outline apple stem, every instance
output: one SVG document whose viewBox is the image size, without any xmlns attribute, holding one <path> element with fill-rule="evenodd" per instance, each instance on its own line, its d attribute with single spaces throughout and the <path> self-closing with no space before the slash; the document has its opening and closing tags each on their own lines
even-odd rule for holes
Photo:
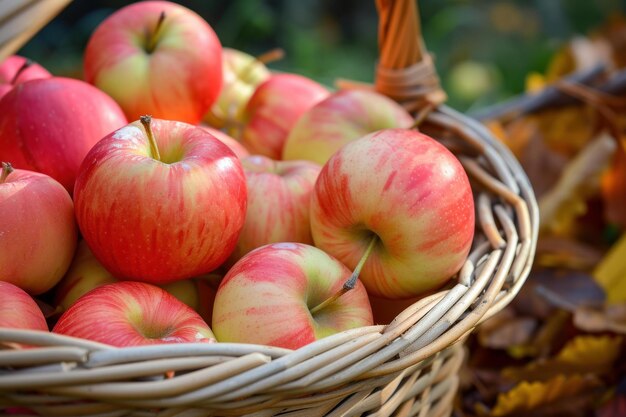
<svg viewBox="0 0 626 417">
<path fill-rule="evenodd" d="M 150 145 L 151 152 L 154 159 L 161 161 L 161 157 L 159 151 L 151 126 L 151 115 L 145 115 L 140 117 L 140 121 L 144 128 L 148 137 Z"/>
<path fill-rule="evenodd" d="M 310 310 L 311 314 L 314 314 L 323 309 L 334 302 L 344 294 L 355 288 L 360 273 L 373 248 L 380 238 L 375 234 L 371 239 L 366 250 L 348 280 L 343 284 L 342 288 L 333 295 L 322 302 Z"/>
<path fill-rule="evenodd" d="M 14 169 L 11 164 L 6 162 L 2 162 L 2 170 L 0 176 L 0 184 L 5 182 L 9 174 L 14 171 Z"/>
<path fill-rule="evenodd" d="M 10 82 L 11 85 L 15 85 L 16 82 L 20 75 L 29 67 L 34 63 L 31 59 L 26 59 L 22 66 L 19 68 Z"/>
<path fill-rule="evenodd" d="M 152 53 L 156 47 L 157 42 L 159 38 L 159 33 L 162 27 L 164 19 L 165 19 L 166 15 L 163 10 L 160 14 L 154 30 L 151 33 L 148 38 L 148 43 L 146 49 L 148 53 Z"/>
<path fill-rule="evenodd" d="M 281 48 L 275 48 L 273 49 L 268 51 L 256 57 L 256 60 L 264 64 L 266 64 L 277 61 L 281 59 L 285 56 L 285 51 Z"/>
</svg>

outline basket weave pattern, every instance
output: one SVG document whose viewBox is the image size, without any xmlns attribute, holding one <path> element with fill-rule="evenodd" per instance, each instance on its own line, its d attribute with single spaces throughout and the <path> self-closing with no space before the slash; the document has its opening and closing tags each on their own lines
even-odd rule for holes
<svg viewBox="0 0 626 417">
<path fill-rule="evenodd" d="M 0 329 L 0 343 L 19 343 L 38 346 L 30 349 L 0 351 L 0 408 L 24 405 L 46 416 L 144 416 L 175 417 L 247 415 L 252 416 L 449 416 L 458 384 L 458 372 L 463 359 L 463 341 L 476 326 L 506 306 L 521 288 L 531 268 L 537 239 L 538 211 L 533 192 L 526 175 L 511 154 L 479 123 L 440 104 L 446 97 L 439 87 L 431 59 L 423 50 L 415 0 L 379 0 L 381 58 L 378 66 L 376 88 L 404 104 L 421 117 L 420 130 L 438 139 L 457 155 L 469 176 L 475 196 L 478 223 L 472 250 L 461 270 L 449 286 L 420 300 L 399 314 L 390 324 L 358 328 L 328 337 L 294 351 L 266 346 L 227 343 L 166 345 L 128 348 L 116 348 L 84 340 L 35 331 Z"/>
</svg>

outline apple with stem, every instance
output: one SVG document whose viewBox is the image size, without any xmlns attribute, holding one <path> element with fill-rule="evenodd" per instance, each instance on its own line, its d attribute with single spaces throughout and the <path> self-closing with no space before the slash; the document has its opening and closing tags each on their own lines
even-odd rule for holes
<svg viewBox="0 0 626 417">
<path fill-rule="evenodd" d="M 318 103 L 303 114 L 288 135 L 282 154 L 282 160 L 309 160 L 322 165 L 338 150 L 345 144 L 376 131 L 389 128 L 409 128 L 414 122 L 413 117 L 400 105 L 387 97 L 373 91 L 356 89 L 335 92 L 324 100 Z"/>
<path fill-rule="evenodd" d="M 233 250 L 244 223 L 247 193 L 244 172 L 240 161 L 230 149 L 201 128 L 184 123 L 154 119 L 144 115 L 141 120 L 130 124 L 104 137 L 86 156 L 78 175 L 74 197 L 77 221 L 83 236 L 96 257 L 106 269 L 119 278 L 160 284 L 193 277 L 212 271 L 225 261 Z"/>
<path fill-rule="evenodd" d="M 45 79 L 38 79 L 19 84 L 13 88 L 0 100 L 0 160 L 10 161 L 15 168 L 25 169 L 43 173 L 57 180 L 72 194 L 77 171 L 85 156 L 95 143 L 114 130 L 127 124 L 126 118 L 117 104 L 107 95 L 93 86 L 82 81 L 59 77 L 52 77 Z"/>
<path fill-rule="evenodd" d="M 69 267 L 76 246 L 77 236 L 73 202 L 65 188 L 55 180 L 46 175 L 25 170 L 13 169 L 9 163 L 3 162 L 0 177 L 0 280 L 16 285 L 32 295 L 44 293 L 59 282 Z"/>
<path fill-rule="evenodd" d="M 16 85 L 33 79 L 46 78 L 52 77 L 51 75 L 46 69 L 35 63 L 21 56 L 14 55 L 10 56 L 0 63 L 0 98 L 1 98 Z"/>
<path fill-rule="evenodd" d="M 230 269 L 220 284 L 215 299 L 212 327 L 219 342 L 253 343 L 295 349 L 319 339 L 352 328 L 372 325 L 372 314 L 367 294 L 363 285 L 354 278 L 354 289 L 341 292 L 345 282 L 352 273 L 340 262 L 315 247 L 299 243 L 275 243 L 258 248 L 245 256 Z M 342 295 L 329 300 L 338 293 Z"/>
<path fill-rule="evenodd" d="M 260 84 L 248 102 L 245 112 L 245 126 L 242 133 L 242 140 L 247 149 L 254 154 L 259 154 L 277 160 L 281 159 L 284 144 L 288 134 L 302 114 L 317 103 L 327 97 L 329 93 L 327 89 L 314 81 L 302 76 L 294 74 L 274 74 L 264 82 Z"/>
<path fill-rule="evenodd" d="M 255 155 L 242 159 L 248 189 L 247 216 L 236 247 L 229 260 L 230 265 L 252 250 L 270 243 L 285 242 L 297 242 L 309 244 L 313 243 L 310 228 L 310 204 L 312 192 L 321 167 L 309 161 L 276 161 L 260 155 Z"/>
<path fill-rule="evenodd" d="M 214 336 L 210 328 L 195 311 L 161 288 L 141 282 L 119 282 L 99 287 L 84 295 L 62 314 L 52 331 L 56 333 L 95 341 L 119 347 L 174 343 L 214 342 Z"/>
<path fill-rule="evenodd" d="M 458 159 L 445 147 L 430 137 L 412 130 L 398 129 L 385 129 L 349 143 L 336 152 L 324 166 L 317 181 L 311 204 L 311 228 L 315 245 L 338 259 L 350 268 L 354 268 L 371 241 L 375 241 L 372 253 L 364 267 L 361 278 L 369 293 L 374 296 L 392 298 L 410 298 L 441 286 L 461 268 L 471 247 L 474 231 L 474 201 L 468 178 Z"/>
<path fill-rule="evenodd" d="M 168 119 L 197 124 L 218 97 L 222 84 L 222 60 L 221 45 L 211 26 L 200 16 L 189 9 L 175 3 L 164 1 L 145 1 L 127 5 L 111 15 L 98 26 L 90 38 L 85 50 L 84 67 L 86 80 L 108 94 L 119 103 L 129 120 L 137 120 L 141 115 L 150 114 L 157 118 Z"/>
</svg>

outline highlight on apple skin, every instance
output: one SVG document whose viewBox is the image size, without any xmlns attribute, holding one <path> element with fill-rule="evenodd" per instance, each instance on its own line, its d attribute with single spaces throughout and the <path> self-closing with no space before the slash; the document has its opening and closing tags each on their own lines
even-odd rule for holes
<svg viewBox="0 0 626 417">
<path fill-rule="evenodd" d="M 371 307 L 364 287 L 359 281 L 355 287 L 324 308 L 312 313 L 316 307 L 339 291 L 352 273 L 343 264 L 315 247 L 303 244 L 286 242 L 267 245 L 250 252 L 231 268 L 220 284 L 215 299 L 212 327 L 219 342 L 253 343 L 295 349 L 327 336 L 353 328 L 371 325 L 373 321 Z"/>
<path fill-rule="evenodd" d="M 51 332 L 94 341 L 119 347 L 175 343 L 214 342 L 214 336 L 210 328 L 195 311 L 164 290 L 153 285 L 137 282 L 118 282 L 96 288 L 78 299 L 58 320 Z"/>
<path fill-rule="evenodd" d="M 114 276 L 125 279 L 160 284 L 193 277 L 212 271 L 224 262 L 233 250 L 244 223 L 247 189 L 241 162 L 228 147 L 201 128 L 178 122 L 146 118 L 147 127 L 140 122 L 134 122 L 106 136 L 86 156 L 77 178 L 74 198 L 77 220 L 82 234 L 96 257 Z"/>
<path fill-rule="evenodd" d="M 467 175 L 457 158 L 445 147 L 433 139 L 416 131 L 403 129 L 387 129 L 366 136 L 346 145 L 331 157 L 320 173 L 312 199 L 311 212 L 311 228 L 315 245 L 338 259 L 351 269 L 355 267 L 372 239 L 376 240 L 375 246 L 361 273 L 360 278 L 371 295 L 389 298 L 410 298 L 441 286 L 460 269 L 470 250 L 475 228 L 474 200 Z"/>
</svg>

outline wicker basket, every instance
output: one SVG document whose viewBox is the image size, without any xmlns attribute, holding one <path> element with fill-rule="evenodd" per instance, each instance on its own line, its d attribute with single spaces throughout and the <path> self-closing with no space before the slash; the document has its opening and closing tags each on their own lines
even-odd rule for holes
<svg viewBox="0 0 626 417">
<path fill-rule="evenodd" d="M 0 342 L 15 342 L 41 346 L 33 349 L 0 350 L 0 409 L 23 406 L 47 416 L 144 416 L 175 417 L 247 415 L 252 416 L 449 416 L 458 384 L 458 372 L 463 359 L 463 341 L 476 326 L 506 306 L 518 292 L 530 270 L 537 240 L 538 212 L 533 192 L 526 176 L 515 159 L 482 125 L 440 104 L 444 99 L 430 58 L 423 48 L 415 0 L 378 0 L 377 4 L 380 17 L 380 60 L 377 71 L 376 89 L 401 102 L 413 111 L 420 122 L 420 129 L 440 140 L 459 157 L 470 178 L 475 196 L 478 222 L 472 251 L 459 274 L 447 288 L 421 299 L 398 315 L 390 324 L 355 329 L 328 337 L 294 351 L 272 347 L 230 343 L 165 345 L 133 348 L 116 348 L 84 340 L 33 331 L 0 329 Z"/>
</svg>

